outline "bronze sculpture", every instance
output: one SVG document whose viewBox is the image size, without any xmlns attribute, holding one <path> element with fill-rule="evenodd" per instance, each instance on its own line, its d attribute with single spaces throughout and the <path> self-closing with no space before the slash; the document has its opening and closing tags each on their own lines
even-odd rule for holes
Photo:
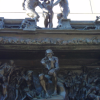
<svg viewBox="0 0 100 100">
<path fill-rule="evenodd" d="M 45 98 L 45 91 L 46 93 L 46 98 L 49 98 L 51 95 L 52 94 L 57 96 L 60 95 L 66 98 L 63 100 L 99 100 L 100 98 L 100 77 L 99 79 L 100 74 L 100 70 L 96 69 L 90 70 L 92 71 L 86 70 L 86 73 L 82 68 L 81 73 L 76 72 L 75 70 L 65 69 L 64 70 L 62 69 L 58 72 L 60 73 L 55 73 L 58 71 L 59 67 L 58 62 L 58 58 L 54 56 L 53 57 L 53 52 L 51 49 L 47 49 L 45 54 L 46 54 L 44 58 L 41 61 L 41 62 L 46 69 L 45 70 L 44 74 L 39 74 L 42 73 L 42 70 L 33 71 L 31 68 L 19 68 L 18 70 L 17 66 L 15 67 L 13 59 L 12 61 L 11 59 L 10 63 L 5 63 L 0 65 L 0 90 L 1 88 L 0 96 L 0 100 L 32 100 Z M 62 86 L 65 90 L 66 94 L 66 96 L 63 96 L 59 93 L 62 93 L 63 95 Z M 51 82 L 51 78 L 54 78 L 53 82 L 52 80 Z M 52 92 L 50 89 L 52 88 Z M 10 76 L 10 77 L 7 76 L 11 75 Z M 46 72 L 47 70 L 47 73 L 45 73 Z M 54 85 L 53 87 L 51 86 Z M 9 78 L 9 82 L 8 80 Z M 49 92 L 51 91 L 51 93 Z M 51 77 L 52 76 L 54 77 Z M 57 94 L 58 92 L 58 95 Z"/>
<path fill-rule="evenodd" d="M 39 21 L 39 17 L 41 17 L 39 15 L 35 10 L 36 7 L 38 6 L 43 10 L 44 22 L 45 27 L 48 28 L 46 27 L 52 28 L 53 26 L 52 21 L 53 17 L 53 13 L 52 9 L 53 5 L 53 0 L 43 0 L 43 1 L 42 5 L 41 2 L 38 0 L 23 0 L 23 1 L 22 5 L 24 10 L 26 10 L 27 15 L 30 17 L 32 17 L 30 18 L 35 20 L 35 22 Z"/>
<path fill-rule="evenodd" d="M 3 96 L 3 100 L 6 100 L 8 97 L 8 89 L 10 77 L 14 68 L 14 61 L 12 60 L 10 60 L 10 65 L 9 65 L 6 63 L 4 63 L 4 64 L 0 66 L 0 78 L 4 81 L 2 82 L 4 83 L 0 82 L 2 85 L 3 91 L 2 91 L 4 98 Z"/>
<path fill-rule="evenodd" d="M 55 0 L 43 0 L 43 1 L 42 5 L 44 9 L 43 10 L 44 24 L 46 28 L 49 27 L 47 28 L 52 28 L 53 26 L 52 22 L 53 18 L 53 9 L 52 11 L 53 5 L 53 1 Z"/>
<path fill-rule="evenodd" d="M 40 16 L 39 15 L 35 10 L 35 9 L 38 5 L 40 8 L 43 8 L 40 2 L 38 1 L 40 0 L 23 0 L 23 1 L 22 5 L 24 10 L 26 10 L 27 15 L 30 17 L 32 18 L 30 19 L 33 19 L 37 22 Z"/>
<path fill-rule="evenodd" d="M 39 16 L 40 18 L 39 14 L 35 11 L 35 9 L 38 5 L 42 10 L 43 11 L 44 23 L 45 28 L 53 28 L 53 21 L 52 23 L 53 19 L 53 15 L 54 15 L 53 11 L 53 7 L 58 4 L 59 4 L 61 9 L 61 13 L 57 15 L 58 20 L 58 24 L 60 24 L 57 26 L 61 26 L 62 25 L 61 21 L 63 20 L 61 19 L 67 19 L 67 17 L 69 13 L 68 0 L 57 0 L 54 4 L 54 0 L 40 0 L 43 1 L 41 5 L 41 2 L 38 0 L 23 0 L 23 1 L 22 5 L 24 10 L 26 10 L 27 15 L 30 17 L 32 18 L 30 19 L 34 19 L 37 24 L 37 21 L 39 21 Z"/>
<path fill-rule="evenodd" d="M 100 88 L 96 86 L 94 86 L 90 88 L 87 92 L 86 96 L 88 99 L 95 100 L 93 99 L 98 100 L 100 99 Z"/>
<path fill-rule="evenodd" d="M 19 100 L 18 99 L 19 94 L 18 96 L 19 92 L 20 85 L 22 81 L 21 82 L 22 77 L 20 75 L 19 77 L 19 72 L 17 70 L 16 75 L 16 79 L 15 77 L 16 83 L 16 95 L 15 100 Z"/>
<path fill-rule="evenodd" d="M 3 82 L 5 83 L 2 84 L 3 90 L 3 96 L 4 96 L 3 100 L 6 100 L 8 97 L 8 82 L 7 78 L 3 76 Z"/>
<path fill-rule="evenodd" d="M 58 20 L 58 26 L 61 26 L 62 25 L 61 22 L 62 19 L 67 19 L 67 17 L 70 11 L 69 8 L 68 4 L 68 0 L 58 0 L 52 5 L 54 6 L 58 4 L 60 5 L 61 13 L 60 12 L 57 16 Z"/>
<path fill-rule="evenodd" d="M 4 63 L 4 64 L 0 66 L 0 76 L 5 76 L 7 79 L 9 84 L 10 77 L 15 68 L 14 63 L 14 61 L 12 60 L 10 60 L 10 65 L 9 65 L 6 63 Z"/>
<path fill-rule="evenodd" d="M 58 4 L 59 2 L 60 8 L 62 13 L 61 13 L 63 18 L 66 19 L 67 19 L 67 17 L 70 11 L 69 8 L 68 4 L 68 0 L 58 0 L 52 5 L 54 6 Z"/>
<path fill-rule="evenodd" d="M 24 95 L 23 100 L 27 97 L 33 100 L 35 94 L 33 90 L 32 91 L 33 78 L 33 71 L 29 70 L 28 72 L 27 70 L 27 75 L 23 77 L 25 80 L 27 85 L 28 86 L 24 88 L 25 96 Z"/>
<path fill-rule="evenodd" d="M 58 59 L 57 57 L 53 56 L 53 51 L 51 49 L 47 49 L 46 52 L 45 56 L 46 55 L 41 61 L 41 62 L 45 67 L 46 68 L 48 69 L 48 74 L 49 76 L 53 76 L 55 81 L 55 85 L 54 83 L 55 87 L 53 95 L 57 95 L 57 77 L 56 72 L 57 72 L 59 68 Z M 47 91 L 46 87 L 45 78 L 44 80 L 45 76 L 44 74 L 40 74 L 39 76 L 40 82 L 43 88 L 46 93 L 46 98 L 50 97 Z"/>
</svg>

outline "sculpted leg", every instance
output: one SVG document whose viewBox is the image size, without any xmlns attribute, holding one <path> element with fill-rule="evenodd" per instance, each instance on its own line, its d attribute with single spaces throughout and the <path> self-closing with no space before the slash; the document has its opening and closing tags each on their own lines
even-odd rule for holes
<svg viewBox="0 0 100 100">
<path fill-rule="evenodd" d="M 8 96 L 8 92 L 7 91 L 8 86 L 4 84 L 3 87 L 3 93 L 4 97 L 3 100 L 7 100 Z"/>
<path fill-rule="evenodd" d="M 63 17 L 65 19 L 67 19 L 67 17 L 70 11 L 69 10 L 68 4 L 66 7 L 65 5 L 65 9 L 64 7 L 62 11 Z"/>
<path fill-rule="evenodd" d="M 53 95 L 57 95 L 57 77 L 55 71 L 53 74 L 55 82 L 54 84 L 55 86 Z"/>
<path fill-rule="evenodd" d="M 3 99 L 3 100 L 7 100 L 8 95 L 6 94 Z"/>
<path fill-rule="evenodd" d="M 49 28 L 52 28 L 53 26 L 52 19 L 53 21 L 53 12 L 51 12 L 49 16 Z"/>
<path fill-rule="evenodd" d="M 49 23 L 48 21 L 49 17 L 49 15 L 45 13 L 44 16 L 44 22 L 45 28 L 47 28 Z"/>
<path fill-rule="evenodd" d="M 46 87 L 45 80 L 44 79 L 44 75 L 42 74 L 39 75 L 40 83 L 41 84 L 43 88 L 46 93 L 46 98 L 50 97 L 48 94 Z"/>
<path fill-rule="evenodd" d="M 16 96 L 15 100 L 19 99 L 18 98 L 18 89 L 16 89 Z"/>
<path fill-rule="evenodd" d="M 39 21 L 39 17 L 40 17 L 37 12 L 33 9 L 32 11 L 33 11 L 35 21 L 38 22 Z"/>
<path fill-rule="evenodd" d="M 62 21 L 62 17 L 63 17 L 62 13 L 60 13 L 57 15 L 58 23 L 58 27 L 61 27 L 62 26 L 62 22 L 60 21 Z"/>
<path fill-rule="evenodd" d="M 67 19 L 67 17 L 70 11 L 69 9 L 68 0 L 62 0 L 60 3 L 60 8 L 64 19 Z"/>
<path fill-rule="evenodd" d="M 36 23 L 38 21 L 40 16 L 38 14 L 35 10 L 36 9 L 25 9 L 27 10 L 27 14 L 30 18 L 31 16 L 31 19 L 35 19 Z"/>
</svg>

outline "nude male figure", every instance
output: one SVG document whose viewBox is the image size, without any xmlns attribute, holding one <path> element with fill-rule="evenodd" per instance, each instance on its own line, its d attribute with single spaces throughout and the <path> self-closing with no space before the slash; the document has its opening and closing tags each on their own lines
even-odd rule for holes
<svg viewBox="0 0 100 100">
<path fill-rule="evenodd" d="M 57 77 L 56 72 L 57 72 L 59 68 L 58 59 L 57 57 L 53 56 L 53 51 L 51 49 L 47 49 L 46 51 L 46 55 L 41 61 L 41 62 L 44 66 L 44 67 L 48 69 L 48 74 L 49 76 L 53 76 L 55 81 L 55 85 L 54 83 L 55 86 L 53 95 L 57 95 Z M 46 75 L 42 74 L 39 75 L 40 82 L 43 88 L 46 93 L 46 98 L 50 97 L 47 91 L 46 86 L 45 79 Z"/>
<path fill-rule="evenodd" d="M 37 22 L 40 16 L 38 14 L 35 10 L 35 9 L 38 5 L 41 9 L 43 8 L 40 2 L 38 1 L 40 0 L 23 0 L 22 5 L 24 11 L 25 9 L 27 14 L 30 18 L 31 16 L 31 19 L 35 19 L 36 23 Z"/>
<path fill-rule="evenodd" d="M 44 9 L 43 10 L 44 24 L 46 28 L 49 27 L 47 28 L 52 28 L 53 26 L 52 22 L 53 18 L 53 9 L 52 11 L 53 5 L 53 1 L 55 0 L 41 0 L 43 1 L 42 5 Z"/>
<path fill-rule="evenodd" d="M 10 78 L 13 71 L 15 67 L 14 65 L 14 61 L 12 60 L 10 60 L 10 65 L 9 65 L 6 63 L 0 66 L 0 77 L 3 81 L 2 87 L 3 89 L 3 96 L 4 96 L 3 100 L 7 100 L 8 96 L 8 87 Z M 1 83 L 0 82 L 0 84 L 1 84 Z"/>
<path fill-rule="evenodd" d="M 60 5 L 61 13 L 60 12 L 57 16 L 58 20 L 58 25 L 61 25 L 61 20 L 63 19 L 67 19 L 67 17 L 70 11 L 69 8 L 68 4 L 68 0 L 57 0 L 53 5 L 53 7 L 58 4 Z"/>
</svg>

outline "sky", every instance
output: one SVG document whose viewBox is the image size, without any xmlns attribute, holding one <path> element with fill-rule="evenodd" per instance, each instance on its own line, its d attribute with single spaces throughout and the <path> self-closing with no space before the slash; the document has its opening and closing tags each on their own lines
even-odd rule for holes
<svg viewBox="0 0 100 100">
<path fill-rule="evenodd" d="M 83 20 L 88 21 L 86 20 L 90 21 L 94 21 L 96 18 L 96 16 L 100 16 L 100 0 L 68 0 L 69 3 L 70 13 L 68 16 L 68 19 L 71 19 L 73 21 L 85 21 Z M 25 12 L 22 8 L 22 0 L 0 0 L 0 17 L 4 17 L 6 19 L 23 19 L 28 17 Z M 57 25 L 57 13 L 60 13 L 60 8 L 58 4 L 57 7 L 56 5 L 53 9 L 54 13 L 53 23 L 54 21 L 54 27 L 58 26 Z M 43 18 L 42 13 L 41 15 L 42 11 L 38 6 L 36 9 L 36 10 L 40 15 L 40 19 L 38 23 L 39 26 L 43 26 L 43 24 L 42 24 L 44 19 Z M 57 0 L 53 0 L 55 1 Z"/>
</svg>

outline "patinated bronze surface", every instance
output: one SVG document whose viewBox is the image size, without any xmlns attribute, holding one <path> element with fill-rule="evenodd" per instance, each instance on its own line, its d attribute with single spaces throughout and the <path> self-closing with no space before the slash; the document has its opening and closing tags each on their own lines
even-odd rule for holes
<svg viewBox="0 0 100 100">
<path fill-rule="evenodd" d="M 37 28 L 36 21 L 35 19 L 26 19 L 28 18 L 25 19 L 22 21 L 20 29 L 27 30 L 35 30 Z"/>
<path fill-rule="evenodd" d="M 45 27 L 48 28 L 52 28 L 53 26 L 53 21 L 52 23 L 53 17 L 53 1 L 55 0 L 43 0 L 43 1 L 42 5 L 44 9 L 43 9 L 44 23 Z"/>
<path fill-rule="evenodd" d="M 45 97 L 51 97 L 50 100 L 53 97 L 52 94 L 56 96 L 54 97 L 60 97 L 56 95 L 61 95 L 64 100 L 99 100 L 100 98 L 100 59 L 100 31 L 93 28 L 93 30 L 88 30 L 95 26 L 95 24 L 91 24 L 91 26 L 89 22 L 89 26 L 88 24 L 83 25 L 79 27 L 76 27 L 77 25 L 73 25 L 74 29 L 79 29 L 77 30 L 60 30 L 56 29 L 48 30 L 50 29 L 45 30 L 39 29 L 41 30 L 31 31 L 24 31 L 20 29 L 11 29 L 11 27 L 7 29 L 1 29 L 0 32 L 0 91 L 0 100 L 31 100 L 40 99 L 44 100 Z M 60 70 L 57 73 L 56 68 L 59 69 L 58 64 L 58 57 L 59 59 Z M 44 53 L 46 49 L 50 49 L 49 48 L 53 50 L 46 51 L 46 54 L 44 58 Z M 54 52 L 57 57 L 53 56 L 53 52 Z M 24 27 L 24 22 L 22 26 Z M 80 23 L 77 24 L 79 25 Z M 14 60 L 9 60 L 12 59 Z"/>
<path fill-rule="evenodd" d="M 52 98 L 52 94 L 56 96 L 57 96 L 57 94 L 62 96 L 63 98 L 63 100 L 99 100 L 100 98 L 100 69 L 98 68 L 91 68 L 84 66 L 83 66 L 79 69 L 80 68 L 72 69 L 60 69 L 58 73 L 56 74 L 55 74 L 58 69 L 59 69 L 58 64 L 58 58 L 54 56 L 51 55 L 54 53 L 51 51 L 49 51 L 49 53 L 47 49 L 46 53 L 46 57 L 41 60 L 41 63 L 47 68 L 44 70 L 33 70 L 29 67 L 23 68 L 15 66 L 13 59 L 6 63 L 2 63 L 1 61 L 0 70 L 0 100 L 32 100 L 39 99 L 47 97 L 47 98 L 51 96 Z M 50 80 L 53 79 L 49 76 L 53 76 L 54 77 L 54 81 Z M 44 72 L 44 74 L 43 74 L 40 73 Z M 46 72 L 48 75 L 45 74 Z M 9 78 L 10 75 L 10 80 Z M 46 95 L 45 93 L 46 91 Z M 52 60 L 51 58 L 52 57 Z"/>
<path fill-rule="evenodd" d="M 45 58 L 42 59 L 41 62 L 45 67 L 46 68 L 48 69 L 48 73 L 46 73 L 50 76 L 53 76 L 54 78 L 54 83 L 55 81 L 54 85 L 55 85 L 54 89 L 54 93 L 51 95 L 57 95 L 57 77 L 56 73 L 59 68 L 58 59 L 57 57 L 53 56 L 53 51 L 51 49 L 47 49 L 46 51 Z M 39 76 L 40 82 L 42 86 L 46 93 L 46 96 L 48 99 L 49 95 L 46 88 L 46 84 L 44 78 L 45 76 L 47 79 L 47 76 L 43 74 L 40 74 Z"/>
<path fill-rule="evenodd" d="M 53 7 L 58 4 L 60 5 L 61 11 L 63 13 L 61 13 L 57 15 L 59 27 L 62 23 L 61 22 L 62 19 L 67 19 L 68 14 L 69 12 L 68 1 L 66 0 L 57 0 L 54 4 L 54 0 L 40 0 L 43 1 L 41 5 L 41 2 L 38 0 L 23 0 L 23 1 L 22 5 L 24 10 L 26 10 L 27 15 L 33 19 L 33 17 L 36 22 L 39 21 L 39 16 L 40 18 L 39 14 L 35 11 L 36 6 L 39 6 L 43 11 L 44 22 L 45 28 L 53 28 L 53 21 L 52 23 L 54 13 L 53 12 Z"/>
<path fill-rule="evenodd" d="M 41 8 L 43 8 L 40 2 L 38 1 L 40 0 L 23 0 L 23 1 L 22 5 L 24 10 L 26 10 L 27 15 L 33 19 L 35 19 L 36 23 L 37 22 L 39 17 L 40 17 L 36 11 L 35 12 L 35 8 L 38 6 Z"/>
<path fill-rule="evenodd" d="M 27 15 L 33 19 L 34 17 L 35 22 L 39 21 L 39 16 L 40 18 L 39 14 L 35 11 L 36 6 L 38 6 L 43 10 L 44 22 L 45 27 L 48 28 L 46 27 L 52 28 L 53 26 L 52 21 L 53 17 L 53 13 L 52 9 L 53 5 L 53 0 L 43 0 L 43 1 L 42 5 L 41 2 L 38 0 L 24 0 L 22 4 L 23 7 L 26 11 Z"/>
<path fill-rule="evenodd" d="M 52 5 L 54 6 L 58 4 L 60 5 L 61 13 L 60 12 L 57 16 L 58 20 L 58 26 L 59 28 L 62 24 L 62 19 L 67 19 L 68 15 L 70 11 L 69 9 L 68 0 L 58 0 Z"/>
</svg>

